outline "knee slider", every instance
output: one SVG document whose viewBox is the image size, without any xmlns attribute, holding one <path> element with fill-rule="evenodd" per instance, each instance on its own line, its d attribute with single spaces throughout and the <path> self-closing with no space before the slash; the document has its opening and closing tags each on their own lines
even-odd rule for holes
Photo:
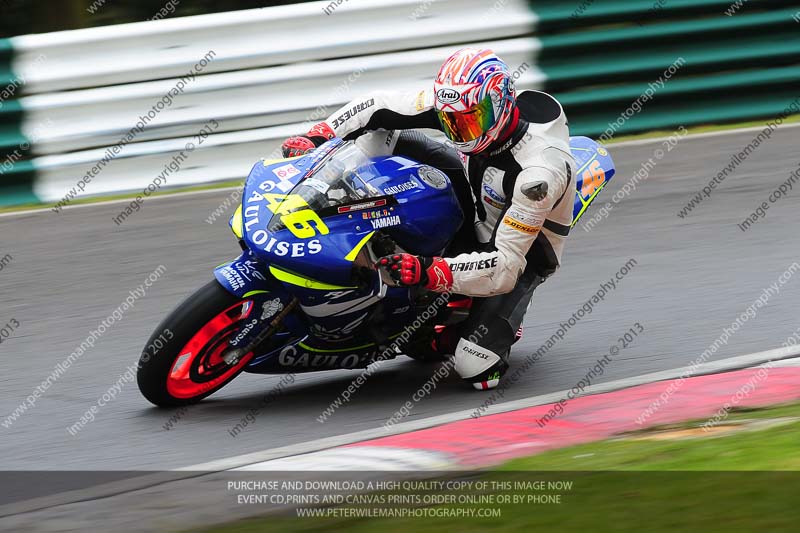
<svg viewBox="0 0 800 533">
<path fill-rule="evenodd" d="M 465 338 L 461 338 L 457 345 L 454 356 L 455 368 L 458 374 L 464 379 L 468 380 L 477 376 L 485 372 L 502 359 L 499 355 L 472 342 Z"/>
</svg>

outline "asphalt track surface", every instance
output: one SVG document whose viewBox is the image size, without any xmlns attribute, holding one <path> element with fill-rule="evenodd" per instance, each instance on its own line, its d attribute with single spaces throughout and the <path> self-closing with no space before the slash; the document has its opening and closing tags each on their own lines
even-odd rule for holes
<svg viewBox="0 0 800 533">
<path fill-rule="evenodd" d="M 11 413 L 53 369 L 161 263 L 168 269 L 147 294 L 41 397 L 37 403 L 8 428 L 0 426 L 1 470 L 154 470 L 178 468 L 222 458 L 381 426 L 430 376 L 435 368 L 400 357 L 373 375 L 352 400 L 322 424 L 316 418 L 358 374 L 349 370 L 304 374 L 235 439 L 227 432 L 281 380 L 280 376 L 243 375 L 209 399 L 189 409 L 169 432 L 162 427 L 176 410 L 158 410 L 142 398 L 135 383 L 126 383 L 115 400 L 100 408 L 95 420 L 73 437 L 67 431 L 136 360 L 155 325 L 182 299 L 210 279 L 213 266 L 238 255 L 238 247 L 224 219 L 210 225 L 204 220 L 229 192 L 151 200 L 120 227 L 111 222 L 124 206 L 112 204 L 0 217 L 0 252 L 12 254 L 14 260 L 0 271 L 1 324 L 15 318 L 21 325 L 0 347 L 0 422 Z M 798 166 L 798 127 L 783 126 L 684 220 L 675 214 L 757 134 L 748 132 L 684 139 L 660 161 L 645 181 L 590 233 L 577 226 L 570 237 L 561 270 L 537 290 L 525 323 L 525 336 L 512 353 L 512 365 L 533 352 L 632 257 L 638 265 L 583 319 L 505 395 L 505 401 L 572 388 L 636 321 L 647 330 L 616 357 L 596 383 L 679 367 L 694 360 L 799 257 L 797 188 L 768 211 L 767 217 L 744 234 L 737 226 Z M 779 347 L 800 325 L 797 310 L 800 276 L 793 277 L 716 354 L 713 360 Z M 411 420 L 477 407 L 487 397 L 450 376 L 411 411 Z M 606 203 L 661 145 L 654 142 L 610 148 L 619 172 L 597 202 Z"/>
</svg>

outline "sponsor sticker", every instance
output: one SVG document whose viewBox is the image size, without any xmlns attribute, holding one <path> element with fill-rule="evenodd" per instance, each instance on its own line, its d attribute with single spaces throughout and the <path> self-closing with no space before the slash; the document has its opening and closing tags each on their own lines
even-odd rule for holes
<svg viewBox="0 0 800 533">
<path fill-rule="evenodd" d="M 278 364 L 284 367 L 303 367 L 354 368 L 358 366 L 364 366 L 370 358 L 368 354 L 363 358 L 358 354 L 347 354 L 325 355 L 317 353 L 300 352 L 295 346 L 291 345 L 284 348 L 280 353 L 278 359 Z"/>
<path fill-rule="evenodd" d="M 504 224 L 518 231 L 529 234 L 535 234 L 541 230 L 541 226 L 537 227 L 529 225 L 514 219 L 506 215 L 503 220 Z"/>
<path fill-rule="evenodd" d="M 459 102 L 461 99 L 461 93 L 455 89 L 449 88 L 440 88 L 436 94 L 437 98 L 441 103 L 446 104 L 453 104 Z"/>
<path fill-rule="evenodd" d="M 382 210 L 378 210 L 362 212 L 362 219 L 365 220 L 376 219 L 389 216 L 392 213 L 387 208 Z"/>
<path fill-rule="evenodd" d="M 513 206 L 507 211 L 506 216 L 529 226 L 541 226 L 544 222 L 545 217 L 544 214 L 538 213 L 527 213 L 516 207 Z"/>
<path fill-rule="evenodd" d="M 241 341 L 245 339 L 250 332 L 257 326 L 258 320 L 254 319 L 247 324 L 235 338 L 230 341 L 230 345 L 237 346 Z"/>
<path fill-rule="evenodd" d="M 279 297 L 275 299 L 268 301 L 263 304 L 263 311 L 260 320 L 265 320 L 269 319 L 273 317 L 285 308 Z"/>
<path fill-rule="evenodd" d="M 243 287 L 245 282 L 242 278 L 233 268 L 229 267 L 224 268 L 219 271 L 228 282 L 233 290 L 237 291 Z"/>
<path fill-rule="evenodd" d="M 292 164 L 287 164 L 282 166 L 274 168 L 272 171 L 279 179 L 284 180 L 288 179 L 300 174 L 300 170 Z"/>
<path fill-rule="evenodd" d="M 370 220 L 374 230 L 397 226 L 402 223 L 400 216 L 392 216 Z"/>
<path fill-rule="evenodd" d="M 488 196 L 484 196 L 483 199 L 486 203 L 497 209 L 502 209 L 505 205 L 501 203 L 494 200 Z"/>
<path fill-rule="evenodd" d="M 384 194 L 398 194 L 419 188 L 417 183 L 414 181 L 408 181 L 394 186 L 384 187 Z"/>
<path fill-rule="evenodd" d="M 383 199 L 367 202 L 338 207 L 337 211 L 340 214 L 369 209 L 380 207 L 387 205 L 388 201 L 389 200 Z"/>
<path fill-rule="evenodd" d="M 487 195 L 488 195 L 497 201 L 502 202 L 506 201 L 504 196 L 500 194 L 487 184 L 484 184 L 483 188 Z"/>
<path fill-rule="evenodd" d="M 243 276 L 246 280 L 251 281 L 254 279 L 265 281 L 266 279 L 262 273 L 258 269 L 257 265 L 253 262 L 249 260 L 242 262 L 237 262 L 233 263 L 234 268 Z"/>
<path fill-rule="evenodd" d="M 257 265 L 249 260 L 242 262 L 235 262 L 230 265 L 223 268 L 220 272 L 230 285 L 233 290 L 238 290 L 242 288 L 249 282 L 256 280 L 264 281 L 266 279 L 263 274 L 259 271 Z"/>
<path fill-rule="evenodd" d="M 318 179 L 314 178 L 307 178 L 301 183 L 313 188 L 322 194 L 326 194 L 330 188 L 328 184 Z"/>
<path fill-rule="evenodd" d="M 425 108 L 425 97 L 426 95 L 424 90 L 418 94 L 415 104 L 415 109 L 419 112 L 423 111 Z"/>
</svg>

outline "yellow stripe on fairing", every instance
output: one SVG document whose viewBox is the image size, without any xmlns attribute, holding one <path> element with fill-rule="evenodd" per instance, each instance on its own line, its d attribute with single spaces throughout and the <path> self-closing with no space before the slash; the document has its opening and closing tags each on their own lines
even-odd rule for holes
<svg viewBox="0 0 800 533">
<path fill-rule="evenodd" d="M 305 156 L 298 156 L 289 158 L 273 159 L 263 159 L 262 161 L 264 166 L 269 166 L 273 164 L 289 161 L 290 161 L 304 157 Z"/>
<path fill-rule="evenodd" d="M 234 233 L 239 239 L 243 239 L 243 224 L 242 209 L 242 205 L 240 204 L 234 214 L 231 221 L 231 228 Z"/>
<path fill-rule="evenodd" d="M 574 227 L 579 220 L 600 191 L 603 189 L 608 182 L 606 179 L 603 184 L 597 188 L 590 198 L 585 201 L 581 195 L 580 191 L 576 191 L 583 207 L 582 208 L 574 219 L 571 227 Z M 578 175 L 599 156 L 597 150 L 595 153 L 576 173 Z"/>
<path fill-rule="evenodd" d="M 247 298 L 259 294 L 267 294 L 271 291 L 259 290 L 254 290 L 256 291 L 251 291 L 243 295 L 243 298 Z"/>
<path fill-rule="evenodd" d="M 374 235 L 375 231 L 368 234 L 355 246 L 352 251 L 348 253 L 345 257 L 346 260 L 351 262 L 355 260 L 358 254 L 361 250 L 367 243 L 372 236 Z"/>
<path fill-rule="evenodd" d="M 595 198 L 605 186 L 608 182 L 608 180 L 599 186 L 593 194 L 588 200 L 584 201 L 579 192 L 578 191 L 578 195 L 582 203 L 583 207 L 573 221 L 571 227 L 574 227 L 577 222 L 588 208 Z"/>
<path fill-rule="evenodd" d="M 358 288 L 354 286 L 342 286 L 327 284 L 286 271 L 273 266 L 268 267 L 272 275 L 277 279 L 283 282 L 310 289 L 323 290 L 330 290 L 353 289 Z"/>
</svg>

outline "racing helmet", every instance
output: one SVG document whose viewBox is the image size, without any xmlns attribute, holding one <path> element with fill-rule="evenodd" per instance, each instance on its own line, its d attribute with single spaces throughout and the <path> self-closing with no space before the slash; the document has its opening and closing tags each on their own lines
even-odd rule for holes
<svg viewBox="0 0 800 533">
<path fill-rule="evenodd" d="M 512 123 L 516 100 L 514 82 L 508 67 L 493 51 L 487 49 L 465 48 L 456 52 L 444 62 L 434 82 L 434 105 L 444 133 L 460 152 L 471 155 L 483 152 L 495 142 L 502 139 L 507 127 Z"/>
</svg>

